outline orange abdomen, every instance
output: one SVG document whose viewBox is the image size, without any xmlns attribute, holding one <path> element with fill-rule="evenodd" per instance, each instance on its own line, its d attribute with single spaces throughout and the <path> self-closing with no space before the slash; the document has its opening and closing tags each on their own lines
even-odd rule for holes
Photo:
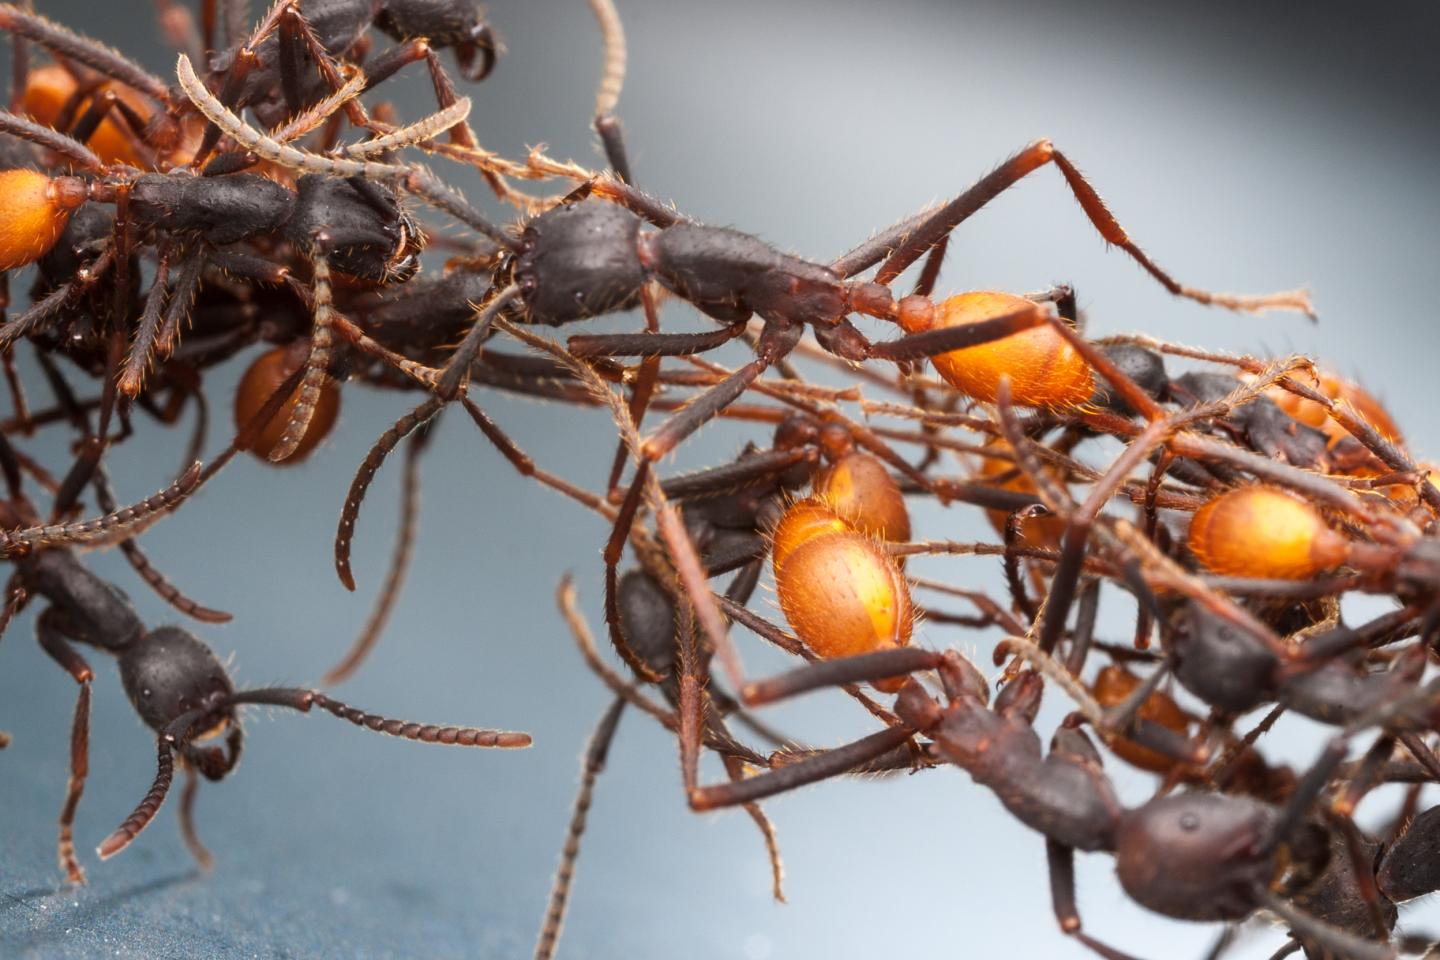
<svg viewBox="0 0 1440 960">
<path fill-rule="evenodd" d="M 85 198 L 83 185 L 70 178 L 55 180 L 37 171 L 26 169 L 0 170 L 0 270 L 11 270 L 34 262 L 50 250 L 64 229 L 70 214 Z"/>
<path fill-rule="evenodd" d="M 908 645 L 913 627 L 914 614 L 907 583 L 894 560 L 887 555 L 876 540 L 847 526 L 821 503 L 812 499 L 794 504 L 776 530 L 775 585 L 781 609 L 797 637 L 817 656 L 828 658 L 850 656 Z M 874 684 L 879 689 L 895 693 L 904 683 L 903 677 Z"/>
<path fill-rule="evenodd" d="M 1140 678 L 1118 664 L 1111 664 L 1100 671 L 1091 689 L 1097 703 L 1104 708 L 1119 706 L 1131 695 L 1141 682 Z M 1188 735 L 1190 718 L 1169 695 L 1157 690 L 1147 698 L 1137 711 L 1138 718 L 1156 723 L 1181 736 Z M 1135 767 L 1157 773 L 1168 773 L 1178 762 L 1171 757 L 1123 738 L 1108 740 L 1109 747 L 1118 756 Z"/>
<path fill-rule="evenodd" d="M 1278 489 L 1256 486 L 1233 490 L 1206 503 L 1194 514 L 1187 537 L 1190 549 L 1203 566 L 1219 575 L 1268 579 L 1304 579 L 1345 563 L 1349 548 L 1347 539 L 1329 528 L 1320 512 L 1300 499 Z"/>
<path fill-rule="evenodd" d="M 283 382 L 301 366 L 306 354 L 305 350 L 280 347 L 261 354 L 246 370 L 237 388 L 234 411 L 237 431 L 242 429 L 261 409 Z M 312 419 L 293 455 L 277 465 L 287 465 L 299 462 L 315 448 L 330 432 L 338 416 L 340 401 L 340 388 L 328 379 L 320 393 Z M 299 392 L 299 384 L 269 421 L 253 444 L 248 448 L 251 453 L 268 463 L 268 455 L 281 439 Z M 300 340 L 299 345 L 303 347 L 309 342 Z"/>
<path fill-rule="evenodd" d="M 840 458 L 817 477 L 814 483 L 815 494 L 833 509 L 835 514 L 858 531 L 880 539 L 895 542 L 909 541 L 911 534 L 910 521 L 903 494 L 890 473 L 878 459 L 866 453 L 852 452 Z"/>
<path fill-rule="evenodd" d="M 1041 325 L 990 343 L 936 355 L 930 359 L 939 375 L 959 391 L 984 402 L 995 402 L 1001 377 L 1008 376 L 1014 404 L 1041 407 L 1073 407 L 1087 402 L 1094 392 L 1093 378 L 1088 364 L 1050 325 Z M 949 298 L 938 306 L 931 321 L 932 328 L 972 324 L 1036 306 L 1030 300 L 997 292 L 970 292 Z M 900 318 L 908 333 L 922 332 L 905 323 L 910 315 L 902 311 Z"/>
</svg>

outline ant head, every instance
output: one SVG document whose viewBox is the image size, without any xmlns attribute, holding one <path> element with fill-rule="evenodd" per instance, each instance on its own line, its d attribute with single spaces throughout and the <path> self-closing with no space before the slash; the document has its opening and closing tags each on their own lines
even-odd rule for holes
<svg viewBox="0 0 1440 960">
<path fill-rule="evenodd" d="M 1195 792 L 1153 800 L 1124 815 L 1116 835 L 1116 872 L 1125 891 L 1142 906 L 1174 918 L 1206 922 L 1243 919 L 1255 910 L 1257 891 L 1269 889 L 1278 872 L 1281 861 L 1268 841 L 1277 815 L 1274 808 L 1247 798 Z"/>
<path fill-rule="evenodd" d="M 297 181 L 295 209 L 285 228 L 293 239 L 303 244 L 313 244 L 329 261 L 334 270 L 361 279 L 387 283 L 408 281 L 419 269 L 419 254 L 424 245 L 424 234 L 412 216 L 401 207 L 391 189 L 370 181 L 352 181 L 308 173 Z"/>
<path fill-rule="evenodd" d="M 397 41 L 424 36 L 434 48 L 454 47 L 462 76 L 468 81 L 479 82 L 491 72 L 502 47 L 492 28 L 485 22 L 483 7 L 475 0 L 385 0 L 376 23 L 381 30 Z"/>
<path fill-rule="evenodd" d="M 1275 682 L 1276 658 L 1262 643 L 1208 610 L 1196 601 L 1184 605 L 1173 620 L 1167 643 L 1173 658 L 1176 677 L 1184 687 L 1214 707 L 1238 714 L 1252 709 L 1267 698 Z"/>
<path fill-rule="evenodd" d="M 642 220 L 621 206 L 599 199 L 590 199 L 561 204 L 528 222 L 522 236 L 521 249 L 513 265 L 514 282 L 518 284 L 527 307 L 527 322 L 558 325 L 612 311 L 638 307 L 646 275 L 635 250 Z"/>
<path fill-rule="evenodd" d="M 159 628 L 143 636 L 120 656 L 119 665 L 123 686 L 135 709 L 147 725 L 158 732 L 187 712 L 215 707 L 192 727 L 202 735 L 234 722 L 234 709 L 226 702 L 234 693 L 234 688 L 222 664 L 209 647 L 189 631 L 174 626 Z"/>
</svg>

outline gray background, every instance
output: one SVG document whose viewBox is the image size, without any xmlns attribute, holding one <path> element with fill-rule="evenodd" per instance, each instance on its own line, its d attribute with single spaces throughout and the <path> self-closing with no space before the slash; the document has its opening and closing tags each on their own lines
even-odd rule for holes
<svg viewBox="0 0 1440 960">
<path fill-rule="evenodd" d="M 1318 328 L 1290 316 L 1237 317 L 1173 301 L 1122 256 L 1105 251 L 1052 171 L 1042 171 L 965 227 L 954 241 L 940 289 L 1034 289 L 1062 279 L 1076 283 L 1096 333 L 1137 330 L 1231 350 L 1316 352 L 1373 386 L 1398 414 L 1418 452 L 1435 451 L 1433 294 L 1440 199 L 1435 169 L 1436 22 L 1430 4 L 1350 5 L 1158 4 L 633 2 L 621 3 L 633 54 L 622 109 L 640 182 L 699 218 L 752 230 L 783 247 L 823 260 L 921 205 L 951 195 L 1021 144 L 1048 135 L 1088 172 L 1136 239 L 1185 282 L 1244 292 L 1310 284 L 1323 318 Z M 363 734 L 328 720 L 252 712 L 243 767 L 200 799 L 200 828 L 221 862 L 214 876 L 196 877 L 168 810 L 121 858 L 100 866 L 89 852 L 141 796 L 153 772 L 153 747 L 99 653 L 90 781 L 76 827 L 92 885 L 58 889 L 53 850 L 74 685 L 31 642 L 28 615 L 0 646 L 0 725 L 17 739 L 0 758 L 0 956 L 511 957 L 529 952 L 569 813 L 581 745 L 608 697 L 582 666 L 552 603 L 560 571 L 575 569 L 584 605 L 598 627 L 600 525 L 511 473 L 463 418 L 449 417 L 425 466 L 425 512 L 413 579 L 386 640 L 343 697 L 397 715 L 531 730 L 538 746 L 521 754 L 429 749 Z M 954 770 L 876 783 L 836 783 L 771 802 L 788 866 L 789 905 L 771 904 L 762 844 L 744 815 L 691 816 L 683 807 L 674 742 L 645 718 L 626 716 L 593 811 L 562 956 L 837 957 L 944 950 L 970 956 L 1083 956 L 1052 921 L 1040 843 Z M 330 541 L 345 486 L 369 443 L 409 399 L 347 389 L 341 430 L 306 466 L 282 472 L 240 463 L 146 540 L 155 561 L 199 600 L 237 612 L 233 625 L 202 630 L 247 684 L 314 681 L 359 629 L 388 555 L 396 488 L 393 468 L 376 481 L 358 536 L 359 596 L 347 595 L 330 572 Z M 472 121 L 485 144 L 513 156 L 542 140 L 559 156 L 596 157 L 587 125 L 600 49 L 582 2 L 501 3 L 490 11 L 510 50 L 476 97 Z M 481 401 L 543 464 L 592 487 L 602 482 L 614 437 L 604 418 L 488 395 Z M 1126 903 L 1106 857 L 1082 857 L 1081 902 L 1089 931 L 1141 956 L 1199 956 L 1216 930 L 1162 920 Z M 169 70 L 146 3 L 41 2 L 44 11 Z M 126 500 L 159 488 L 172 473 L 185 438 L 143 422 L 143 433 L 114 456 Z M 773 712 L 774 721 L 817 743 L 838 743 L 869 729 L 848 703 L 821 698 Z M 677 468 L 729 458 L 749 433 L 716 426 L 682 452 Z M 94 562 L 128 589 L 152 623 L 176 618 L 109 553 Z M 920 508 L 917 536 L 981 535 L 971 522 Z M 990 639 L 928 625 L 918 639 L 988 657 Z M 982 586 L 995 584 L 992 565 L 965 560 L 915 567 Z M 1296 763 L 1313 755 L 1315 731 L 1293 725 L 1269 740 Z M 1236 955 L 1266 956 L 1280 938 L 1261 923 Z M 424 111 L 423 82 L 413 77 L 398 97 L 405 117 Z M 207 383 L 222 410 L 238 370 L 224 370 Z M 1434 904 L 1407 911 L 1407 926 L 1440 927 Z M 30 448 L 53 464 L 64 457 L 54 433 Z M 1116 769 L 1130 801 L 1144 798 L 1145 779 Z M 755 673 L 783 665 L 744 640 Z M 1123 636 L 1130 610 L 1111 602 L 1108 629 Z M 690 310 L 673 306 L 667 324 L 699 328 Z"/>
</svg>

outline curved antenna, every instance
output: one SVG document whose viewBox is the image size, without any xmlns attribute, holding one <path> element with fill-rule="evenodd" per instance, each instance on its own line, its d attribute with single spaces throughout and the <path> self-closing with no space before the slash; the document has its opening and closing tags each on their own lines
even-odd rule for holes
<svg viewBox="0 0 1440 960">
<path fill-rule="evenodd" d="M 223 706 L 251 704 L 285 707 L 307 713 L 316 705 L 339 718 L 376 732 L 419 742 L 476 747 L 490 747 L 508 749 L 530 747 L 533 738 L 527 733 L 492 730 L 460 726 L 445 726 L 395 719 L 363 711 L 331 698 L 316 690 L 300 688 L 259 688 L 234 694 L 222 701 Z"/>
</svg>

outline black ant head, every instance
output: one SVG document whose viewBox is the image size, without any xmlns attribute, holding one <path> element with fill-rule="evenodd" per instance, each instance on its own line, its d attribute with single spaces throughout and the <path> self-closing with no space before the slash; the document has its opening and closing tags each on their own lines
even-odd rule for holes
<svg viewBox="0 0 1440 960">
<path fill-rule="evenodd" d="M 185 713 L 198 710 L 208 711 L 191 727 L 202 737 L 234 722 L 234 708 L 227 702 L 235 691 L 223 665 L 208 646 L 188 630 L 173 626 L 159 628 L 145 635 L 120 655 L 119 664 L 123 686 L 136 711 L 148 726 L 159 732 Z"/>
<path fill-rule="evenodd" d="M 483 7 L 474 0 L 385 0 L 382 11 L 376 22 L 381 30 L 397 40 L 424 37 L 436 48 L 454 48 L 462 75 L 471 82 L 483 80 L 491 71 L 502 48 L 497 36 L 486 22 Z"/>
<path fill-rule="evenodd" d="M 1172 621 L 1168 645 L 1174 660 L 1176 677 L 1184 687 L 1212 706 L 1238 714 L 1254 708 L 1268 697 L 1275 682 L 1275 656 L 1258 640 L 1212 613 L 1197 602 L 1185 603 Z"/>
<path fill-rule="evenodd" d="M 599 199 L 589 199 L 560 205 L 531 220 L 523 230 L 521 251 L 513 263 L 513 275 L 526 304 L 528 322 L 557 325 L 639 305 L 645 274 L 636 248 L 641 222 L 636 215 L 615 204 Z"/>
<path fill-rule="evenodd" d="M 306 248 L 312 245 L 328 259 L 333 270 L 364 280 L 397 284 L 411 278 L 419 269 L 419 256 L 424 244 L 424 233 L 388 188 L 366 181 L 352 181 L 316 175 L 305 175 L 298 180 L 295 212 L 285 227 L 293 242 Z"/>
<path fill-rule="evenodd" d="M 1257 891 L 1269 889 L 1286 861 L 1268 842 L 1277 814 L 1273 807 L 1246 798 L 1204 793 L 1191 793 L 1156 799 L 1126 814 L 1116 835 L 1116 872 L 1125 891 L 1143 906 L 1171 917 L 1204 922 L 1243 919 L 1255 910 Z"/>
</svg>

